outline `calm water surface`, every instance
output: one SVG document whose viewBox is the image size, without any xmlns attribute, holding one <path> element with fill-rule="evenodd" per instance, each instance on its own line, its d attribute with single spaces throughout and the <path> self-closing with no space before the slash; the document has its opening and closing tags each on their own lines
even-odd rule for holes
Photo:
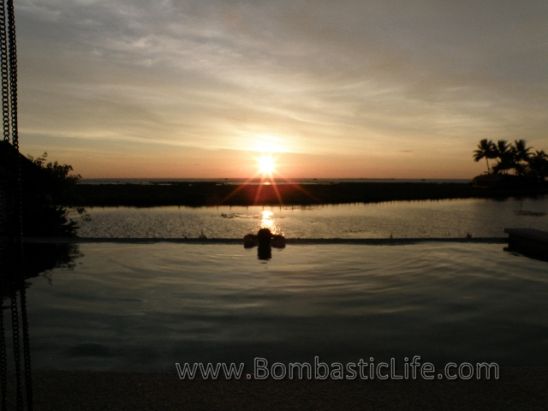
<svg viewBox="0 0 548 411">
<path fill-rule="evenodd" d="M 419 354 L 427 361 L 495 360 L 504 365 L 548 364 L 548 264 L 504 252 L 501 245 L 436 243 L 401 246 L 293 246 L 273 252 L 273 259 L 267 263 L 258 262 L 255 252 L 236 245 L 216 245 L 160 244 L 82 244 L 72 267 L 56 268 L 30 280 L 27 294 L 34 368 L 172 371 L 174 361 L 246 361 L 256 355 L 279 361 L 295 359 L 310 360 L 316 354 L 329 361 L 339 361 Z"/>
<path fill-rule="evenodd" d="M 469 234 L 473 236 L 502 236 L 505 227 L 535 227 L 548 230 L 548 199 L 534 199 L 497 201 L 485 199 L 447 200 L 437 201 L 412 201 L 370 204 L 337 205 L 308 207 L 206 207 L 199 208 L 177 207 L 133 208 L 123 207 L 89 208 L 90 221 L 80 221 L 79 235 L 86 237 L 196 237 L 204 235 L 210 238 L 241 238 L 244 234 L 257 231 L 258 227 L 265 226 L 288 237 L 325 238 L 339 237 L 351 238 L 424 237 L 463 237 Z"/>
</svg>

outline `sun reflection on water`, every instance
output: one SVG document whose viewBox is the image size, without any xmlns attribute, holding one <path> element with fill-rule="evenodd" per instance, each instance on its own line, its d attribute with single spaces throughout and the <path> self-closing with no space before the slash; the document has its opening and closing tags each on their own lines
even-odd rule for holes
<svg viewBox="0 0 548 411">
<path fill-rule="evenodd" d="M 280 230 L 274 219 L 274 213 L 270 210 L 262 210 L 261 212 L 261 216 L 260 227 L 258 228 L 268 228 L 272 233 L 277 234 L 281 234 Z"/>
</svg>

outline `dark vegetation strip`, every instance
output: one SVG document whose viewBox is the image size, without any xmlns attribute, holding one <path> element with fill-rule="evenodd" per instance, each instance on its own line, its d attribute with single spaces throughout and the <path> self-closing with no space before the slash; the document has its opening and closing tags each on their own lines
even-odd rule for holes
<svg viewBox="0 0 548 411">
<path fill-rule="evenodd" d="M 72 187 L 65 205 L 78 206 L 142 206 L 183 205 L 187 206 L 248 205 L 298 205 L 362 203 L 404 200 L 431 200 L 465 198 L 505 198 L 517 196 L 536 196 L 548 193 L 547 185 L 516 184 L 510 187 L 480 187 L 464 183 L 377 183 L 344 183 L 300 185 L 294 184 L 262 185 L 246 185 L 238 186 L 213 183 L 197 183 L 176 183 L 167 185 L 153 184 L 148 185 L 130 184 L 79 184 Z"/>
</svg>

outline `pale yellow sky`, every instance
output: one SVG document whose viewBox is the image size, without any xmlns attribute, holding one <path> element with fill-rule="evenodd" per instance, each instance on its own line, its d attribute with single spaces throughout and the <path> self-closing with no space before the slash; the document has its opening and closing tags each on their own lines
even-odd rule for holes
<svg viewBox="0 0 548 411">
<path fill-rule="evenodd" d="M 286 177 L 468 178 L 483 171 L 483 164 L 473 163 L 471 153 L 480 138 L 526 139 L 534 147 L 548 149 L 548 24 L 548 3 L 543 0 L 514 1 L 368 0 L 317 1 L 293 0 L 202 0 L 149 2 L 130 0 L 19 0 L 17 6 L 20 71 L 20 114 L 22 151 L 36 156 L 46 150 L 51 159 L 69 163 L 84 177 L 248 177 L 257 171 L 256 155 L 266 147 L 276 152 L 278 173 Z"/>
</svg>

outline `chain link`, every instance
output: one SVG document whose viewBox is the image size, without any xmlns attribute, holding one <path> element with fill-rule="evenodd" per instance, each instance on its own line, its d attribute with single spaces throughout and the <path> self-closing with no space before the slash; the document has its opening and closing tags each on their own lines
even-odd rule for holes
<svg viewBox="0 0 548 411">
<path fill-rule="evenodd" d="M 9 280 L 0 278 L 9 288 L 11 320 L 15 374 L 16 380 L 16 410 L 23 410 L 25 403 L 27 409 L 32 410 L 32 392 L 30 348 L 26 307 L 25 275 L 22 265 L 23 257 L 23 208 L 22 173 L 21 156 L 19 152 L 18 119 L 17 74 L 17 56 L 14 0 L 0 0 L 0 63 L 2 94 L 2 107 L 3 139 L 9 142 L 11 133 L 11 143 L 16 151 L 15 168 L 16 178 L 12 187 L 15 197 L 12 208 L 15 214 L 15 221 L 12 245 L 16 247 L 16 260 Z M 0 365 L 2 369 L 0 373 L 2 396 L 2 410 L 4 410 L 6 401 L 5 396 L 4 374 L 7 366 L 5 346 L 0 347 Z M 0 321 L 0 330 L 3 343 L 4 334 L 3 312 Z M 21 369 L 21 354 L 23 354 L 24 384 Z M 26 393 L 26 402 L 23 398 L 23 385 Z M 20 292 L 21 299 L 17 298 Z M 22 348 L 21 345 L 21 332 L 22 336 Z"/>
<path fill-rule="evenodd" d="M 0 69 L 1 73 L 2 105 L 3 135 L 3 141 L 10 141 L 10 103 L 9 105 L 10 96 L 9 87 L 10 89 L 8 66 L 8 40 L 6 22 L 6 13 L 4 0 L 0 0 L 0 35 L 1 39 L 0 46 Z"/>
<path fill-rule="evenodd" d="M 13 0 L 7 0 L 8 12 L 8 26 L 9 46 L 8 50 L 9 62 L 9 79 L 11 103 L 11 120 L 12 142 L 13 146 L 19 151 L 18 128 L 18 107 L 17 84 L 17 56 L 16 41 L 15 12 Z"/>
</svg>

